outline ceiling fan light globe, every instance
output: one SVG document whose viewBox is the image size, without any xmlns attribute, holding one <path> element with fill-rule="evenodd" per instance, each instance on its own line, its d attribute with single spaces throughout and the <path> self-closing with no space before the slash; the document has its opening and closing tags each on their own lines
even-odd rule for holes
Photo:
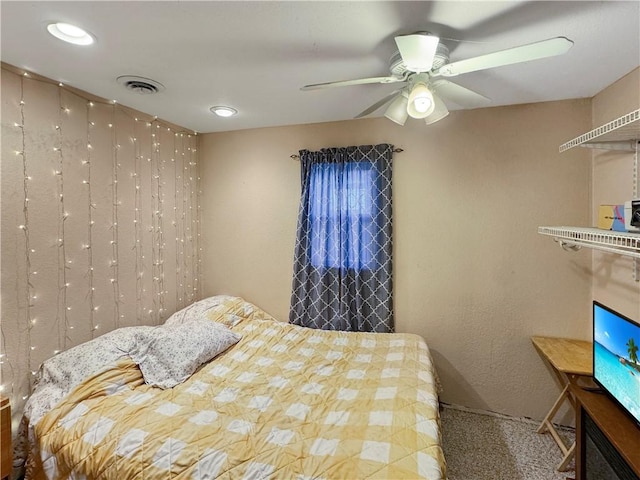
<svg viewBox="0 0 640 480">
<path fill-rule="evenodd" d="M 447 110 L 436 115 L 435 113 L 425 118 L 425 123 L 426 125 L 430 125 L 439 121 L 443 119 L 449 115 L 449 111 Z"/>
<path fill-rule="evenodd" d="M 432 101 L 426 96 L 422 97 L 418 97 L 414 99 L 414 107 L 417 112 L 422 113 L 428 112 L 432 105 Z"/>
<path fill-rule="evenodd" d="M 425 83 L 420 82 L 415 85 L 409 94 L 407 110 L 409 116 L 419 119 L 427 117 L 432 113 L 435 107 L 433 95 Z"/>
<path fill-rule="evenodd" d="M 426 124 L 426 125 L 430 125 L 438 121 L 443 119 L 450 114 L 444 102 L 438 95 L 434 95 L 434 108 L 433 112 L 424 119 Z"/>
<path fill-rule="evenodd" d="M 406 94 L 399 94 L 391 103 L 385 111 L 384 116 L 395 123 L 403 127 L 408 117 L 408 113 L 407 109 L 408 101 Z"/>
<path fill-rule="evenodd" d="M 449 115 L 449 110 L 439 112 L 435 112 L 428 116 L 424 119 L 426 125 L 430 125 L 439 121 L 443 119 Z"/>
</svg>

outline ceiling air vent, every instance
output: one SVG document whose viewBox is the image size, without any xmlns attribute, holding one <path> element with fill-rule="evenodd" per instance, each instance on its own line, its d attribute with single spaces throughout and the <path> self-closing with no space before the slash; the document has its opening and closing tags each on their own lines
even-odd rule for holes
<svg viewBox="0 0 640 480">
<path fill-rule="evenodd" d="M 126 89 L 139 94 L 154 94 L 162 91 L 166 88 L 161 83 L 147 78 L 136 76 L 121 76 L 117 78 L 117 82 L 125 87 Z"/>
</svg>

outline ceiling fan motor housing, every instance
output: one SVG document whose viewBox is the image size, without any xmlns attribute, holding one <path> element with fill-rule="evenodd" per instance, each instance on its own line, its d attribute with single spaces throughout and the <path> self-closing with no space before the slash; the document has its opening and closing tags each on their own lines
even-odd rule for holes
<svg viewBox="0 0 640 480">
<path fill-rule="evenodd" d="M 398 50 L 392 56 L 390 60 L 390 70 L 393 76 L 401 77 L 408 73 L 413 73 L 407 69 Z M 449 49 L 443 43 L 439 43 L 436 52 L 433 62 L 432 70 L 436 70 L 449 61 Z"/>
</svg>

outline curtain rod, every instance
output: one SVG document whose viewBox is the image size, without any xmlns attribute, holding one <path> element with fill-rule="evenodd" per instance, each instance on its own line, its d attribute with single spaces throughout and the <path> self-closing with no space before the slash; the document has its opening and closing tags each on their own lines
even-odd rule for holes
<svg viewBox="0 0 640 480">
<path fill-rule="evenodd" d="M 393 148 L 393 153 L 402 153 L 404 150 L 401 148 L 395 148 L 394 150 Z M 290 158 L 298 160 L 301 157 L 298 155 L 294 154 L 290 156 Z"/>
</svg>

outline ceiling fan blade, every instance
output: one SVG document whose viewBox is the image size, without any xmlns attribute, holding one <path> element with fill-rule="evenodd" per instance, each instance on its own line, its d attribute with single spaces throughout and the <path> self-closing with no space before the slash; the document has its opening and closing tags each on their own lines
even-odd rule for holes
<svg viewBox="0 0 640 480">
<path fill-rule="evenodd" d="M 359 79 L 340 81 L 322 83 L 306 85 L 300 88 L 304 91 L 327 88 L 336 87 L 356 85 L 378 83 L 382 84 L 402 82 L 406 80 L 406 77 L 387 76 L 385 77 L 375 77 Z"/>
<path fill-rule="evenodd" d="M 375 103 L 362 112 L 353 118 L 360 118 L 366 116 L 385 105 L 394 99 L 403 89 L 399 89 L 394 91 L 379 101 Z"/>
<path fill-rule="evenodd" d="M 449 100 L 463 108 L 475 108 L 484 106 L 490 103 L 490 99 L 469 89 L 443 79 L 439 79 L 431 83 L 431 87 L 437 95 L 439 95 L 445 99 Z"/>
<path fill-rule="evenodd" d="M 564 37 L 556 37 L 550 39 L 492 53 L 444 65 L 437 70 L 434 74 L 448 77 L 471 72 L 529 61 L 563 54 L 567 52 L 574 42 Z"/>
<path fill-rule="evenodd" d="M 419 33 L 408 35 L 396 36 L 395 41 L 405 66 L 410 71 L 419 73 L 422 72 L 427 72 L 431 70 L 439 41 L 439 37 L 426 33 Z"/>
</svg>

